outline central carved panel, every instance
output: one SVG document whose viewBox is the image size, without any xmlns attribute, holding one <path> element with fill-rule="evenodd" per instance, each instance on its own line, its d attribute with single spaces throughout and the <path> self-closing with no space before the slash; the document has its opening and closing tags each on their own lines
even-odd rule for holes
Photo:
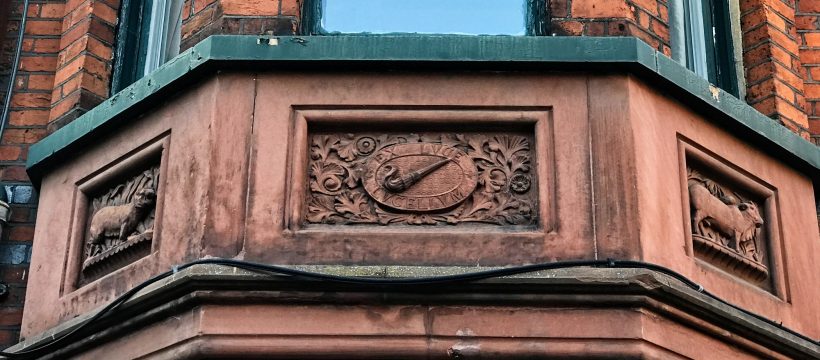
<svg viewBox="0 0 820 360">
<path fill-rule="evenodd" d="M 305 220 L 307 224 L 381 224 L 436 225 L 440 224 L 481 223 L 497 225 L 535 225 L 537 221 L 537 180 L 532 169 L 534 165 L 533 140 L 530 135 L 519 133 L 430 133 L 412 134 L 344 134 L 320 133 L 310 136 L 309 183 Z"/>
</svg>

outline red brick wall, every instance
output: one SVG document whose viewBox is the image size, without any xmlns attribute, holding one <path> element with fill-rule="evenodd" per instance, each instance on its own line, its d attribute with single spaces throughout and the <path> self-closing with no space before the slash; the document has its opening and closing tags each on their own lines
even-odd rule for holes
<svg viewBox="0 0 820 360">
<path fill-rule="evenodd" d="M 119 7 L 119 0 L 68 0 L 61 20 L 59 50 L 56 66 L 56 75 L 53 82 L 49 119 L 49 131 L 51 132 L 71 121 L 97 105 L 108 97 L 112 69 L 113 47 Z"/>
<path fill-rule="evenodd" d="M 8 295 L 0 299 L 0 348 L 16 343 L 25 293 L 31 241 L 33 234 L 36 211 L 36 196 L 23 168 L 29 146 L 46 135 L 46 126 L 48 122 L 55 67 L 60 39 L 60 29 L 63 15 L 64 1 L 30 0 L 19 69 L 14 84 L 14 92 L 7 127 L 0 141 L 0 190 L 11 195 L 8 200 L 11 206 L 12 214 L 8 227 L 4 229 L 0 243 L 0 280 L 10 286 Z M 0 77 L 0 93 L 5 92 L 17 43 L 17 38 L 23 1 L 14 1 L 10 4 L 7 27 L 0 29 L 0 33 L 4 37 L 0 51 L 0 68 L 4 70 Z"/>
<path fill-rule="evenodd" d="M 298 27 L 301 0 L 185 0 L 183 7 L 182 41 L 181 48 L 185 49 L 189 48 L 205 38 L 213 34 L 265 34 L 286 35 L 295 34 Z"/>
<path fill-rule="evenodd" d="M 820 0 L 797 0 L 797 6 L 796 23 L 798 39 L 800 46 L 800 58 L 803 64 L 803 74 L 805 81 L 805 92 L 806 102 L 805 107 L 808 117 L 808 126 L 815 144 L 820 145 Z"/>
<path fill-rule="evenodd" d="M 634 36 L 643 40 L 659 51 L 671 56 L 669 25 L 669 12 L 666 0 L 609 0 L 605 1 L 593 0 L 552 0 L 550 4 L 552 16 L 553 33 L 557 35 L 580 36 Z"/>
<path fill-rule="evenodd" d="M 804 83 L 795 21 L 795 3 L 778 0 L 740 0 L 740 9 L 742 14 L 741 25 L 743 32 L 743 59 L 746 70 L 747 91 L 747 101 L 759 111 L 771 117 L 805 138 L 809 139 L 808 120 L 805 111 Z"/>
</svg>

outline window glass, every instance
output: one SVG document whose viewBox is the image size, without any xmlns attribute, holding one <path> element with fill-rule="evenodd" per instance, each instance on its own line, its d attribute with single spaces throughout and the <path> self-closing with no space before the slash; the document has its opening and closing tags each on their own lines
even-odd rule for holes
<svg viewBox="0 0 820 360">
<path fill-rule="evenodd" d="M 182 0 L 122 0 L 113 63 L 113 71 L 111 89 L 112 93 L 116 93 L 154 70 L 171 58 L 179 53 L 179 44 Z"/>
<path fill-rule="evenodd" d="M 330 33 L 369 33 L 378 34 L 401 33 L 486 35 L 526 35 L 528 31 L 528 19 L 532 0 L 349 0 L 323 0 L 320 6 L 322 32 Z"/>
<path fill-rule="evenodd" d="M 738 96 L 738 89 L 733 48 L 731 22 L 727 0 L 684 0 L 685 12 L 684 24 L 685 28 L 686 54 L 686 66 L 695 73 L 728 92 Z"/>
</svg>

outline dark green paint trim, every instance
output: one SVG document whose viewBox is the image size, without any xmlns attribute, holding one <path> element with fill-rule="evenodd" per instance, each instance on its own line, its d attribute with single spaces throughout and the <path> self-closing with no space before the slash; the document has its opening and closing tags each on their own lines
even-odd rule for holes
<svg viewBox="0 0 820 360">
<path fill-rule="evenodd" d="M 221 35 L 208 38 L 120 92 L 79 118 L 32 146 L 29 152 L 27 166 L 30 177 L 36 183 L 51 166 L 124 122 L 130 121 L 158 103 L 163 96 L 179 90 L 218 70 L 225 69 L 262 71 L 281 70 L 343 71 L 352 69 L 372 71 L 383 70 L 415 71 L 432 69 L 458 71 L 487 70 L 542 71 L 548 70 L 615 71 L 634 73 L 700 112 L 713 121 L 807 174 L 816 182 L 820 182 L 820 149 L 726 92 L 716 88 L 678 63 L 659 53 L 638 39 L 630 37 L 524 37 L 502 36 L 385 36 L 279 37 L 278 45 L 273 46 L 255 36 Z"/>
</svg>

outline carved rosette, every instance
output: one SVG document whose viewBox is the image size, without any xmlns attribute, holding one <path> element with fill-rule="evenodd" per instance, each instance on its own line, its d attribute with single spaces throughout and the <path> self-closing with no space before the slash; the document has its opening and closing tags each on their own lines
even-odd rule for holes
<svg viewBox="0 0 820 360">
<path fill-rule="evenodd" d="M 533 159 L 530 137 L 519 134 L 481 134 L 423 133 L 406 135 L 386 134 L 315 134 L 311 136 L 309 164 L 306 224 L 382 224 L 435 225 L 442 224 L 481 223 L 497 225 L 536 225 L 537 180 L 531 170 Z"/>
<path fill-rule="evenodd" d="M 690 203 L 690 209 L 693 246 L 699 254 L 709 260 L 755 281 L 762 281 L 768 279 L 769 273 L 764 257 L 765 251 L 763 228 L 765 222 L 762 210 L 758 203 L 693 169 L 687 168 L 687 180 Z"/>
<path fill-rule="evenodd" d="M 82 271 L 85 278 L 92 279 L 112 269 L 118 268 L 144 255 L 150 250 L 153 234 L 156 200 L 156 193 L 159 177 L 159 165 L 151 167 L 124 181 L 109 188 L 103 193 L 90 200 L 84 242 L 84 249 Z"/>
</svg>

